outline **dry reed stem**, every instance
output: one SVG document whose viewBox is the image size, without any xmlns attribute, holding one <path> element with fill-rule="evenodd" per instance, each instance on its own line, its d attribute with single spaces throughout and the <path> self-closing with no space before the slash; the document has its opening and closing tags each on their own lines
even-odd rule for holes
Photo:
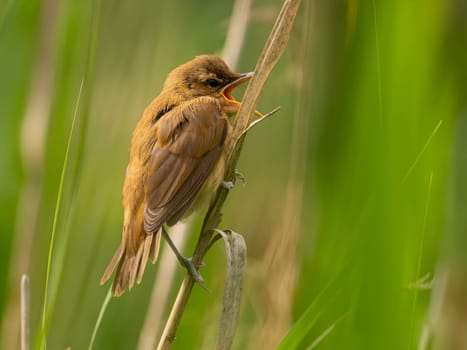
<svg viewBox="0 0 467 350">
<path fill-rule="evenodd" d="M 256 66 L 255 73 L 246 91 L 239 111 L 236 118 L 233 130 L 233 139 L 238 141 L 232 145 L 230 150 L 231 154 L 226 179 L 232 179 L 244 138 L 243 131 L 248 127 L 251 117 L 254 113 L 259 96 L 270 73 L 282 54 L 288 41 L 294 20 L 301 0 L 285 0 L 281 10 Z M 228 192 L 225 188 L 219 188 L 207 212 L 193 257 L 194 264 L 199 265 L 208 249 L 213 235 L 213 231 L 220 222 L 221 210 L 227 196 Z M 168 349 L 173 341 L 194 284 L 192 277 L 188 273 L 182 283 L 157 349 L 161 350 Z"/>
<path fill-rule="evenodd" d="M 236 70 L 237 63 L 243 46 L 244 40 L 250 17 L 251 0 L 237 0 L 235 2 L 232 14 L 224 47 L 221 55 L 231 69 Z"/>
<path fill-rule="evenodd" d="M 30 350 L 30 289 L 29 278 L 25 273 L 21 280 L 21 350 Z"/>
</svg>

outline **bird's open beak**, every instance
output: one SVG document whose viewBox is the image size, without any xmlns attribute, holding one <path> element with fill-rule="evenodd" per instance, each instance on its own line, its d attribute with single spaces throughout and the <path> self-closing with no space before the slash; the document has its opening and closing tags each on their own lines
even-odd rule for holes
<svg viewBox="0 0 467 350">
<path fill-rule="evenodd" d="M 247 81 L 251 79 L 254 73 L 255 72 L 249 72 L 243 74 L 237 79 L 227 85 L 222 89 L 221 93 L 222 95 L 230 106 L 234 107 L 236 111 L 240 108 L 241 103 L 235 99 L 232 94 L 233 90 L 238 86 Z M 263 117 L 264 116 L 260 112 L 255 110 L 255 114 L 259 117 Z"/>
</svg>

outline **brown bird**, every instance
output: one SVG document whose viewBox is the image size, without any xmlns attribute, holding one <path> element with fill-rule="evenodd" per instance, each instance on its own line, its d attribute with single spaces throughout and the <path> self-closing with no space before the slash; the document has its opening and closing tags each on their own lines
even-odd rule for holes
<svg viewBox="0 0 467 350">
<path fill-rule="evenodd" d="M 185 258 L 179 253 L 167 234 L 163 225 L 173 225 L 196 209 L 201 208 L 208 203 L 218 186 L 223 183 L 226 164 L 226 147 L 231 141 L 231 127 L 228 114 L 237 112 L 240 104 L 232 95 L 232 89 L 251 78 L 252 73 L 241 74 L 232 72 L 220 57 L 209 55 L 202 55 L 176 68 L 168 75 L 162 91 L 145 110 L 133 133 L 130 155 L 123 190 L 124 223 L 121 243 L 109 264 L 101 280 L 101 284 L 105 283 L 110 277 L 114 269 L 117 268 L 112 290 L 113 296 L 120 296 L 127 288 L 131 289 L 135 282 L 140 283 L 148 260 L 154 263 L 157 259 L 162 234 L 179 259 L 198 283 L 203 286 L 203 279 L 190 259 Z"/>
</svg>

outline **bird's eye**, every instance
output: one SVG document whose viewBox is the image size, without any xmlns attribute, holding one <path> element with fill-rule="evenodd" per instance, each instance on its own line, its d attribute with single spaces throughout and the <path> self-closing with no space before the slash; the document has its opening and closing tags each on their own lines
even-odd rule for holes
<svg viewBox="0 0 467 350">
<path fill-rule="evenodd" d="M 218 80 L 214 79 L 208 79 L 206 82 L 207 85 L 211 88 L 218 88 L 221 84 L 222 83 Z"/>
</svg>

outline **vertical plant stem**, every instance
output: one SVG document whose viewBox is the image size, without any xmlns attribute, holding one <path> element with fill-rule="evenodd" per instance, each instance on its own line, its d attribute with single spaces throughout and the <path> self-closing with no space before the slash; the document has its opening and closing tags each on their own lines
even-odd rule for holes
<svg viewBox="0 0 467 350">
<path fill-rule="evenodd" d="M 21 280 L 21 350 L 30 350 L 30 287 L 28 275 L 24 274 Z"/>
<path fill-rule="evenodd" d="M 238 60 L 241 53 L 248 24 L 250 17 L 251 0 L 236 0 L 234 6 L 224 47 L 222 52 L 222 56 L 231 69 L 235 70 L 237 65 Z"/>
</svg>

